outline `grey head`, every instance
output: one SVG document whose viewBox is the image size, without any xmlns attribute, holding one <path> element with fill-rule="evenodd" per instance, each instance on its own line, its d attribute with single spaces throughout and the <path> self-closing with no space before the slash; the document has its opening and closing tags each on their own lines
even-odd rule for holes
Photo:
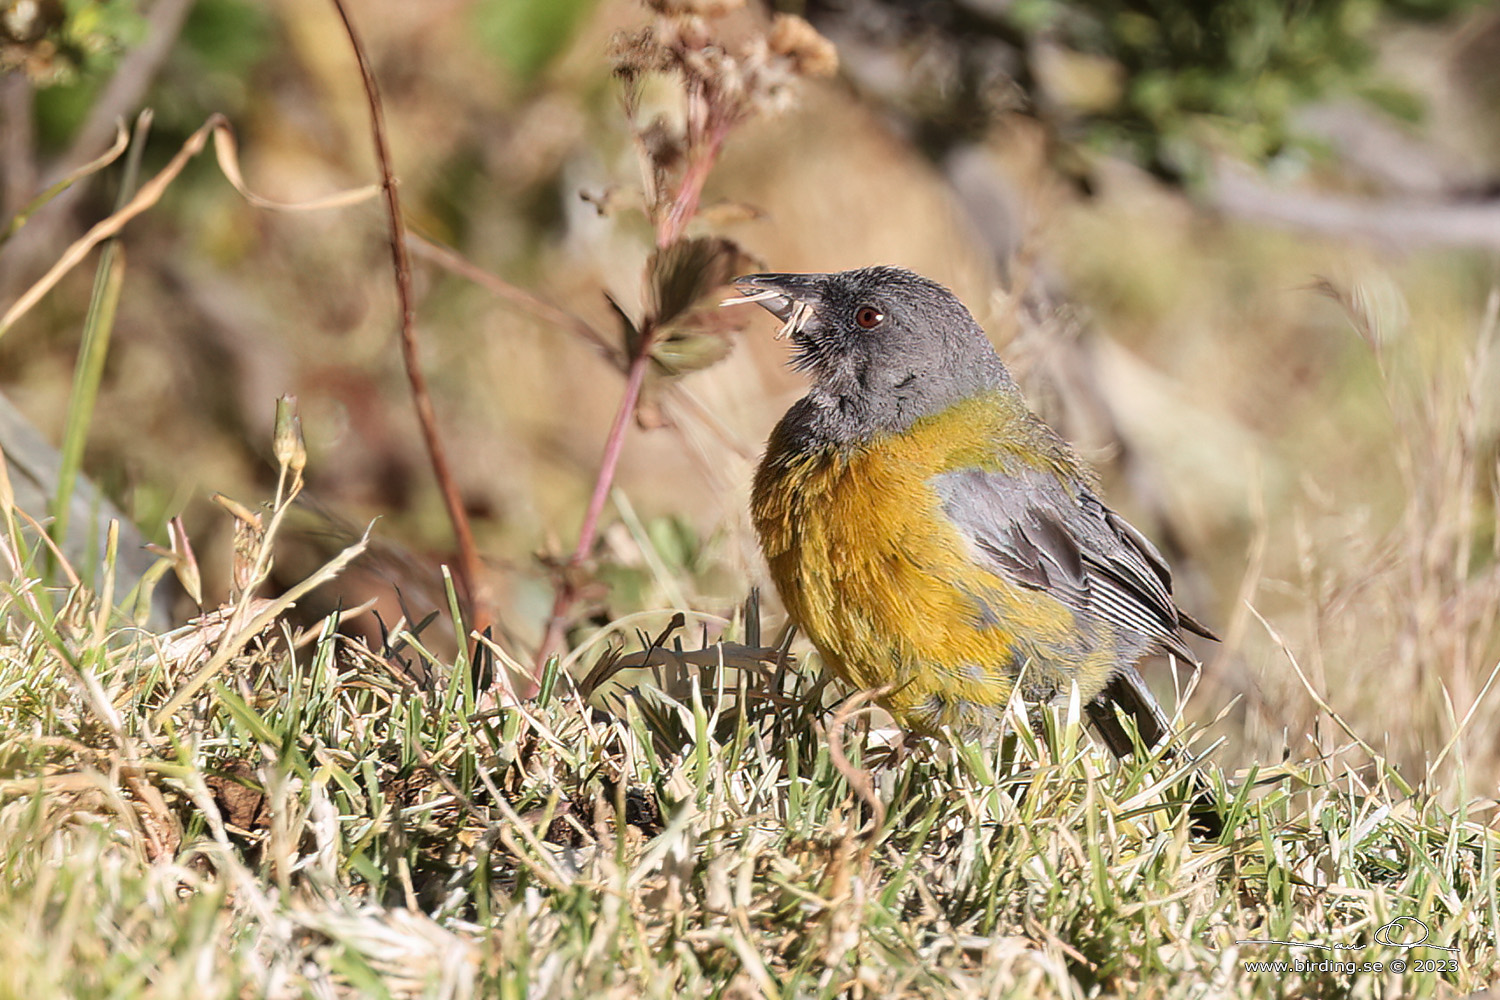
<svg viewBox="0 0 1500 1000">
<path fill-rule="evenodd" d="M 947 287 L 900 267 L 878 266 L 834 273 L 754 274 L 735 279 L 734 285 L 784 322 L 796 348 L 792 366 L 809 374 L 813 383 L 810 393 L 788 416 L 798 415 L 801 433 L 813 440 L 833 444 L 855 444 L 880 434 L 899 432 L 924 416 L 934 414 L 979 392 L 998 389 L 1014 391 L 1014 382 L 970 312 Z"/>
</svg>

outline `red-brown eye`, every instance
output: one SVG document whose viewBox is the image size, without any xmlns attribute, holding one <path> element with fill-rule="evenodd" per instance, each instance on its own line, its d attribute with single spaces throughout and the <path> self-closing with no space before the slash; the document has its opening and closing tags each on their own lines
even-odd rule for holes
<svg viewBox="0 0 1500 1000">
<path fill-rule="evenodd" d="M 859 308 L 855 315 L 855 321 L 860 328 L 868 330 L 872 329 L 881 323 L 886 318 L 880 310 L 872 306 L 867 305 Z"/>
</svg>

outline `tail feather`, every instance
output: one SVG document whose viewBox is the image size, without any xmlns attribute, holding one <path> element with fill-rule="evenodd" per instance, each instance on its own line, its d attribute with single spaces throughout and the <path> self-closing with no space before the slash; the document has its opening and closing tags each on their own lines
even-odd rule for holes
<svg viewBox="0 0 1500 1000">
<path fill-rule="evenodd" d="M 1135 722 L 1141 741 L 1148 750 L 1156 747 L 1170 732 L 1170 722 L 1136 668 L 1130 667 L 1114 674 L 1099 696 L 1087 705 L 1086 710 L 1097 733 L 1116 757 L 1123 758 L 1133 753 L 1134 743 L 1121 723 L 1114 706 L 1118 704 Z"/>
<path fill-rule="evenodd" d="M 1171 737 L 1170 721 L 1136 668 L 1130 667 L 1114 674 L 1099 696 L 1086 706 L 1086 712 L 1095 731 L 1116 757 L 1123 758 L 1134 752 L 1135 745 L 1115 709 L 1116 704 L 1134 720 L 1142 744 L 1150 751 Z M 1194 803 L 1191 811 L 1194 831 L 1208 837 L 1217 837 L 1222 831 L 1222 822 L 1218 814 L 1215 797 L 1202 773 L 1193 771 Z M 1167 759 L 1193 759 L 1186 751 L 1174 745 L 1166 752 Z"/>
</svg>

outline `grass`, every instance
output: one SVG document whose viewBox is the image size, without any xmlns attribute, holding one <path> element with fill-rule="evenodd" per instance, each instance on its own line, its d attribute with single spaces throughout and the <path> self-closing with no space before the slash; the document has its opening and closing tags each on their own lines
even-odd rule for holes
<svg viewBox="0 0 1500 1000">
<path fill-rule="evenodd" d="M 4 547 L 16 575 L 0 599 L 0 851 L 0 994 L 8 996 L 1077 996 L 1149 993 L 1164 996 L 1445 996 L 1496 979 L 1497 836 L 1476 804 L 1453 809 L 1413 790 L 1369 747 L 1228 777 L 1213 772 L 1229 825 L 1217 843 L 1190 837 L 1183 767 L 1158 760 L 1112 764 L 1082 735 L 1076 704 L 1019 717 L 996 745 L 918 742 L 894 753 L 861 709 L 761 639 L 755 601 L 702 652 L 682 649 L 683 617 L 631 644 L 605 643 L 577 683 L 554 662 L 535 701 L 494 700 L 475 676 L 524 668 L 496 644 L 444 663 L 399 624 L 379 650 L 340 634 L 334 618 L 302 633 L 273 620 L 159 727 L 152 718 L 202 671 L 218 619 L 155 636 L 82 587 L 51 591 L 30 580 L 46 549 L 11 516 Z M 1252 971 L 1245 962 L 1314 961 L 1299 971 Z M 1417 919 L 1447 951 L 1391 946 L 1419 939 Z M 276 540 L 272 530 L 240 558 L 258 565 Z M 1336 951 L 1239 941 L 1307 941 Z M 1349 973 L 1327 962 L 1386 963 Z"/>
</svg>

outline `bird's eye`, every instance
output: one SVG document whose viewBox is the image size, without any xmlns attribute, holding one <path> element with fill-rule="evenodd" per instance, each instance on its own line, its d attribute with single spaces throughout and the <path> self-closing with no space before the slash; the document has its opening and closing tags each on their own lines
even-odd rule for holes
<svg viewBox="0 0 1500 1000">
<path fill-rule="evenodd" d="M 881 323 L 886 317 L 877 307 L 866 305 L 859 308 L 855 314 L 855 321 L 860 328 L 868 330 L 872 329 Z"/>
</svg>

